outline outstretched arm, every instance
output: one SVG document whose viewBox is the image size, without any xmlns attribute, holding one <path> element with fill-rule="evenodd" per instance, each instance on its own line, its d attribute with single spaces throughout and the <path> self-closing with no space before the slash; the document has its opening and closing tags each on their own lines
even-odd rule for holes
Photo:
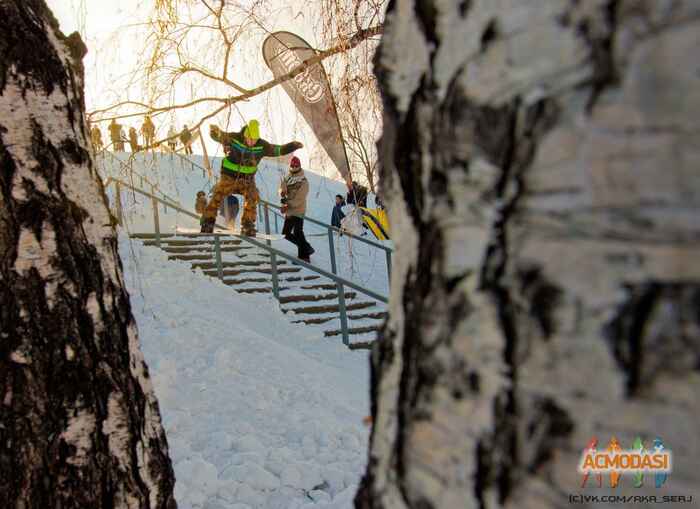
<svg viewBox="0 0 700 509">
<path fill-rule="evenodd" d="M 215 125 L 210 125 L 210 137 L 215 141 L 222 144 L 222 145 L 227 146 L 231 144 L 233 139 L 237 137 L 241 132 L 225 132 L 221 130 Z"/>
<path fill-rule="evenodd" d="M 276 157 L 289 154 L 303 147 L 303 145 L 301 142 L 295 141 L 282 145 L 275 145 L 263 140 L 263 155 L 269 157 Z"/>
</svg>

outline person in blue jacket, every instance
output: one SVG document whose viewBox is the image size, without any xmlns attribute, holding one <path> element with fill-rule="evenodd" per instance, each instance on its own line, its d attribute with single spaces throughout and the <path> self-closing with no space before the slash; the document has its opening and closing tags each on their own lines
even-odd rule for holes
<svg viewBox="0 0 700 509">
<path fill-rule="evenodd" d="M 341 208 L 346 205 L 345 201 L 341 195 L 337 194 L 335 197 L 335 205 L 332 211 L 331 225 L 337 228 L 341 229 L 341 221 L 345 216 Z"/>
</svg>

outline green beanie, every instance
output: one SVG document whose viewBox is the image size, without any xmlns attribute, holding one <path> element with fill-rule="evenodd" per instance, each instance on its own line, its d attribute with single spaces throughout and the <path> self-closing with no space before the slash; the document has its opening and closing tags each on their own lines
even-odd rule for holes
<svg viewBox="0 0 700 509">
<path fill-rule="evenodd" d="M 250 120 L 244 131 L 244 136 L 253 140 L 257 140 L 260 138 L 259 131 L 259 122 L 256 119 Z"/>
</svg>

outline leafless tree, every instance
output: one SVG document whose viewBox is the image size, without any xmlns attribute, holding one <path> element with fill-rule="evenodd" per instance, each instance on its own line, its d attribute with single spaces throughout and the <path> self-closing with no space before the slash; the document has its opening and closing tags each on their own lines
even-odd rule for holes
<svg viewBox="0 0 700 509">
<path fill-rule="evenodd" d="M 88 114 L 92 121 L 106 121 L 115 118 L 133 118 L 150 114 L 153 118 L 179 109 L 197 118 L 190 130 L 196 130 L 205 122 L 215 117 L 228 114 L 237 103 L 248 100 L 303 72 L 308 66 L 349 51 L 381 33 L 382 23 L 365 26 L 350 33 L 339 34 L 327 48 L 322 50 L 285 75 L 260 83 L 262 77 L 253 71 L 257 66 L 250 65 L 246 41 L 269 33 L 266 20 L 271 16 L 271 3 L 260 0 L 252 3 L 195 1 L 158 0 L 146 28 L 148 33 L 142 52 L 135 61 L 132 81 L 142 84 L 144 100 L 139 101 L 123 100 L 104 108 L 96 108 Z M 172 102 L 172 89 L 181 86 L 196 91 L 190 101 Z M 154 143 L 159 145 L 168 139 L 163 137 Z M 199 93 L 212 91 L 216 93 Z"/>
<path fill-rule="evenodd" d="M 358 508 L 570 508 L 569 494 L 582 493 L 578 461 L 593 436 L 604 450 L 613 437 L 629 449 L 639 435 L 648 449 L 659 436 L 675 455 L 667 490 L 687 496 L 699 496 L 697 421 L 700 417 L 700 314 L 700 181 L 698 177 L 697 113 L 699 109 L 697 50 L 700 39 L 700 3 L 690 0 L 672 2 L 591 0 L 431 1 L 393 2 L 376 64 L 385 107 L 380 172 L 397 249 L 393 266 L 389 318 L 372 358 L 373 427 L 367 473 L 355 502 Z M 660 495 L 648 475 L 639 489 L 626 477 L 616 489 L 588 487 L 586 495 Z"/>
<path fill-rule="evenodd" d="M 154 391 L 139 345 L 138 336 L 123 278 L 114 224 L 91 154 L 84 109 L 82 58 L 87 50 L 77 33 L 65 38 L 43 0 L 0 0 L 0 122 L 0 378 L 0 498 L 3 507 L 34 509 L 61 508 L 95 508 L 174 509 L 174 476 Z"/>
</svg>

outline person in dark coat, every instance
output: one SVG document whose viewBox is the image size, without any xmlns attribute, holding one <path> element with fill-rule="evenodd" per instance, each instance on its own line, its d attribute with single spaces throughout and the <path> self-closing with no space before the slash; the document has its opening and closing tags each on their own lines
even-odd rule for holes
<svg viewBox="0 0 700 509">
<path fill-rule="evenodd" d="M 184 147 L 185 154 L 192 154 L 192 150 L 191 146 L 193 137 L 191 132 L 186 124 L 185 124 L 182 131 L 180 135 L 180 139 Z"/>
<path fill-rule="evenodd" d="M 348 187 L 347 200 L 347 204 L 352 204 L 360 207 L 367 208 L 367 203 L 368 189 L 364 186 L 361 185 L 356 182 L 352 182 L 352 186 Z"/>
<path fill-rule="evenodd" d="M 130 127 L 129 130 L 129 142 L 132 154 L 133 153 L 139 151 L 138 137 L 136 129 L 134 127 Z"/>
<path fill-rule="evenodd" d="M 339 193 L 335 198 L 335 205 L 332 212 L 331 225 L 339 229 L 341 228 L 341 221 L 345 216 L 341 208 L 346 205 L 345 201 Z"/>
<path fill-rule="evenodd" d="M 124 136 L 123 129 L 122 125 L 117 123 L 115 119 L 112 119 L 111 123 L 109 124 L 108 128 L 114 151 L 124 151 Z"/>
</svg>

